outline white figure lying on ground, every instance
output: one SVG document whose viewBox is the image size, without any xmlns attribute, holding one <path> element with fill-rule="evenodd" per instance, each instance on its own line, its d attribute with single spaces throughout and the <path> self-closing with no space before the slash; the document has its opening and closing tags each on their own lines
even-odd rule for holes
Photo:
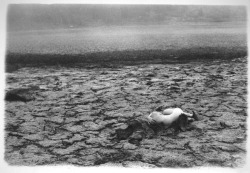
<svg viewBox="0 0 250 173">
<path fill-rule="evenodd" d="M 197 120 L 197 117 L 193 111 L 193 114 L 188 113 L 184 112 L 179 108 L 168 108 L 170 109 L 165 109 L 162 113 L 155 111 L 150 114 L 147 118 L 148 118 L 150 124 L 152 123 L 163 124 L 167 127 L 171 126 L 173 122 L 177 121 L 180 116 L 183 115 L 187 117 L 189 119 L 193 119 Z"/>
</svg>

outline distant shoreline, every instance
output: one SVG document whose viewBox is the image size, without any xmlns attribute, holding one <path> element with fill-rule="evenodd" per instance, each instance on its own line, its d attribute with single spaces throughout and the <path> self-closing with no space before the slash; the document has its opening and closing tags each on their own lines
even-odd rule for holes
<svg viewBox="0 0 250 173">
<path fill-rule="evenodd" d="M 247 56 L 247 48 L 240 48 L 236 47 L 232 49 L 233 48 L 224 48 L 208 47 L 206 48 L 194 48 L 190 49 L 170 50 L 131 50 L 117 51 L 97 52 L 82 54 L 29 54 L 7 53 L 6 58 L 6 64 L 9 65 L 18 64 L 22 66 L 56 65 L 62 65 L 66 66 L 68 65 L 91 64 L 97 64 L 101 65 L 112 64 L 122 65 L 127 64 L 132 64 L 155 63 L 180 63 L 197 62 L 219 60 L 231 60 L 233 59 Z"/>
</svg>

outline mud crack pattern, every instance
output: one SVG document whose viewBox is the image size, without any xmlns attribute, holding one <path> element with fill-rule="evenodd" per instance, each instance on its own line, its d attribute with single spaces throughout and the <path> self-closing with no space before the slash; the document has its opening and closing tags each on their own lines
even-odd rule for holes
<svg viewBox="0 0 250 173">
<path fill-rule="evenodd" d="M 59 164 L 70 164 L 86 166 L 101 165 L 117 165 L 128 166 L 135 163 L 141 166 L 154 167 L 174 167 L 215 166 L 236 167 L 244 165 L 246 150 L 247 70 L 246 57 L 228 62 L 215 61 L 211 62 L 180 64 L 150 64 L 112 68 L 97 68 L 93 66 L 88 68 L 58 67 L 51 67 L 35 68 L 31 67 L 21 68 L 17 72 L 7 74 L 7 81 L 6 92 L 12 89 L 29 86 L 30 84 L 40 87 L 35 94 L 35 99 L 28 102 L 13 101 L 13 102 L 6 101 L 5 114 L 5 160 L 12 165 L 36 165 Z M 188 112 L 195 110 L 200 117 L 201 121 L 193 122 L 186 131 L 175 134 L 171 129 L 161 131 L 155 135 L 141 136 L 137 134 L 131 135 L 140 142 L 132 142 L 131 138 L 115 140 L 115 130 L 126 128 L 128 119 L 136 117 L 144 117 L 161 106 L 170 107 L 179 107 Z"/>
</svg>

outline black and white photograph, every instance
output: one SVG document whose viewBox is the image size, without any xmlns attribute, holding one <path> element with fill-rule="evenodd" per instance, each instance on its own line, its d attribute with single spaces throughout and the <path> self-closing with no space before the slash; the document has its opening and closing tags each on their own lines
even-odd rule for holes
<svg viewBox="0 0 250 173">
<path fill-rule="evenodd" d="M 6 36 L 4 60 L 3 103 L 2 119 L 3 125 L 2 139 L 4 144 L 3 155 L 4 162 L 10 167 L 56 166 L 65 165 L 83 168 L 90 167 L 142 168 L 147 169 L 168 168 L 181 169 L 211 167 L 237 169 L 247 166 L 247 105 L 248 55 L 247 36 L 248 6 L 243 4 L 236 5 L 228 4 L 221 5 L 205 4 L 156 4 L 74 3 L 29 3 L 8 3 L 6 13 Z"/>
</svg>

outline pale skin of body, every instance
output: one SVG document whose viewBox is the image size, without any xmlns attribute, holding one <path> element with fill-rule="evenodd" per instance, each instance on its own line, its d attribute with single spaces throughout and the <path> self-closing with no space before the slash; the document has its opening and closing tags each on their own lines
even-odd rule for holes
<svg viewBox="0 0 250 173">
<path fill-rule="evenodd" d="M 192 114 L 184 112 L 179 108 L 168 108 L 170 109 L 166 109 L 162 112 L 164 113 L 156 112 L 156 111 L 151 113 L 148 117 L 149 123 L 154 123 L 152 122 L 158 123 L 162 123 L 166 126 L 169 127 L 172 123 L 178 119 L 181 114 L 183 114 L 187 116 L 188 117 L 192 118 L 193 116 Z"/>
</svg>

